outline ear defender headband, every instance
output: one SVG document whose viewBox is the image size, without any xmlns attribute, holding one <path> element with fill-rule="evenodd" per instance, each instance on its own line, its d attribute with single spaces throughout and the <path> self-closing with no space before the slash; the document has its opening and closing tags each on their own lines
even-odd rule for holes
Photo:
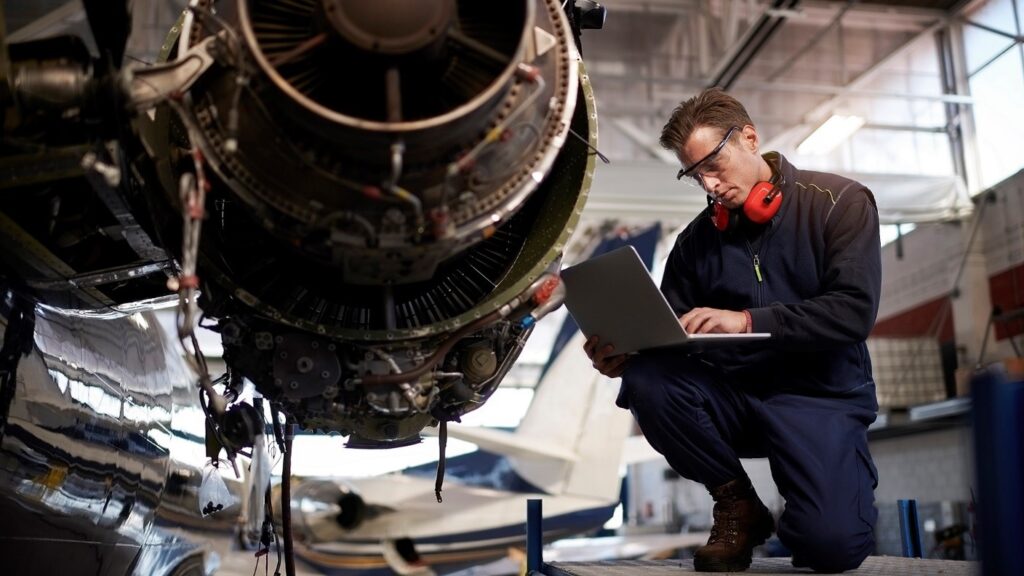
<svg viewBox="0 0 1024 576">
<path fill-rule="evenodd" d="M 778 211 L 782 202 L 782 189 L 775 184 L 782 178 L 774 160 L 775 158 L 765 156 L 772 171 L 772 177 L 770 181 L 760 181 L 753 186 L 742 207 L 742 213 L 750 221 L 757 224 L 766 224 Z M 709 201 L 712 205 L 711 218 L 716 229 L 723 232 L 731 230 L 737 225 L 739 217 L 737 213 L 730 210 L 720 203 L 712 200 L 709 195 Z"/>
</svg>

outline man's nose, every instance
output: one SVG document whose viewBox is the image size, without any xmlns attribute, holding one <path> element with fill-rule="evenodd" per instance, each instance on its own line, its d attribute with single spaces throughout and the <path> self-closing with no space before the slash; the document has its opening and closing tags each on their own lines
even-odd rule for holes
<svg viewBox="0 0 1024 576">
<path fill-rule="evenodd" d="M 718 187 L 721 183 L 720 179 L 710 176 L 703 176 L 702 179 L 704 183 L 705 188 L 710 192 L 716 197 L 720 196 L 721 193 L 717 190 Z"/>
</svg>

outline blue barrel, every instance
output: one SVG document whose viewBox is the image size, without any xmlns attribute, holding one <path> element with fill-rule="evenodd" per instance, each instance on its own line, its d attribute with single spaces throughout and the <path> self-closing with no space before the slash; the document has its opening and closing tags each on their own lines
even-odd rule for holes
<svg viewBox="0 0 1024 576">
<path fill-rule="evenodd" d="M 994 368 L 976 376 L 971 383 L 972 394 L 977 484 L 977 517 L 979 524 L 976 535 L 984 576 L 1024 574 L 1024 471 L 1024 381 L 1011 377 L 1002 368 Z"/>
</svg>

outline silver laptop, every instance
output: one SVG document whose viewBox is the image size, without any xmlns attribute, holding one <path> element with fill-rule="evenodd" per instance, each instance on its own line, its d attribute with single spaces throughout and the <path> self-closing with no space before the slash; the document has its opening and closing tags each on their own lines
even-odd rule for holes
<svg viewBox="0 0 1024 576">
<path fill-rule="evenodd" d="M 565 305 L 587 338 L 597 335 L 603 344 L 613 344 L 616 353 L 631 353 L 647 349 L 688 344 L 721 344 L 756 341 L 770 338 L 770 333 L 714 334 L 688 334 L 680 324 L 677 317 L 662 293 L 653 281 L 633 246 L 626 246 L 560 271 L 566 289 Z"/>
</svg>

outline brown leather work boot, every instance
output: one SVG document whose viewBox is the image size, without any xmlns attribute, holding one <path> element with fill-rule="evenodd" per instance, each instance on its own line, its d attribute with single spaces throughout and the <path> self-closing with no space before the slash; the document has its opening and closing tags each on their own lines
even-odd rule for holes
<svg viewBox="0 0 1024 576">
<path fill-rule="evenodd" d="M 757 496 L 748 478 L 742 478 L 712 489 L 711 494 L 715 502 L 713 512 L 714 522 L 708 543 L 694 551 L 694 566 L 697 571 L 720 572 L 745 571 L 751 562 L 753 548 L 761 544 L 770 536 L 774 529 L 774 522 L 770 513 Z"/>
</svg>

